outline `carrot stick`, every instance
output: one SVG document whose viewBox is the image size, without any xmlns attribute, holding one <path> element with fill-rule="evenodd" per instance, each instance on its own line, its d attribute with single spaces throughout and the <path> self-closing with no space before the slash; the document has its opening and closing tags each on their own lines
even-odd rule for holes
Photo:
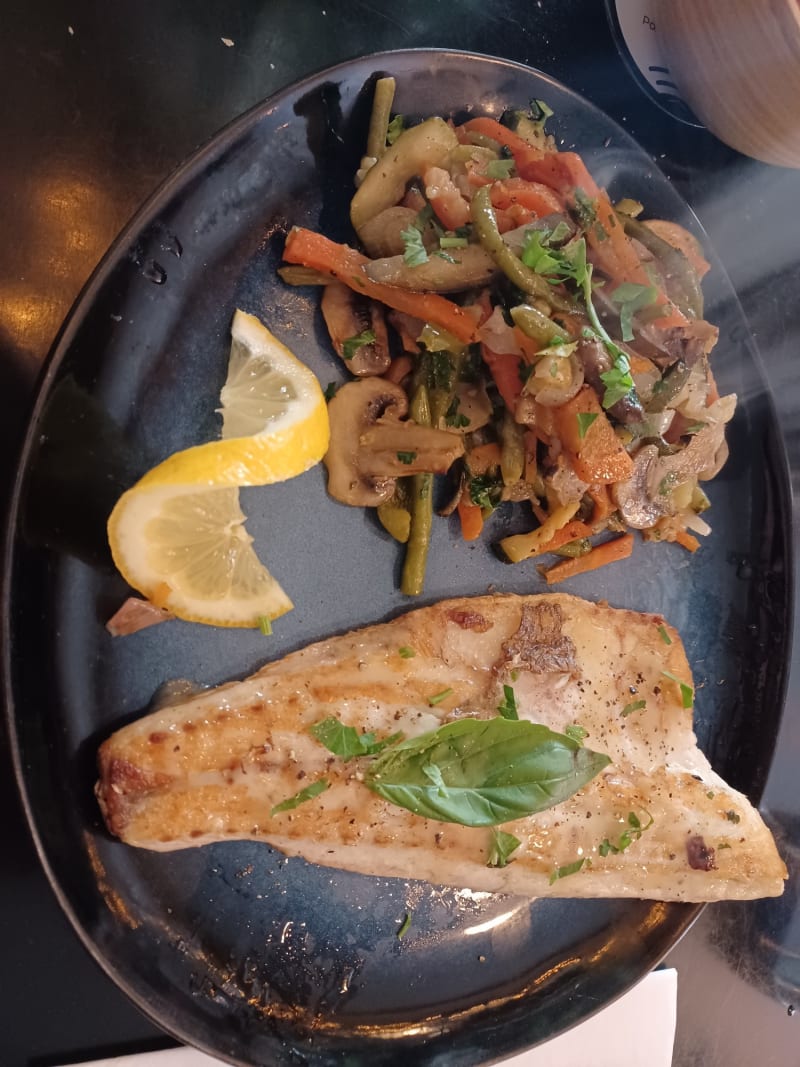
<svg viewBox="0 0 800 1067">
<path fill-rule="evenodd" d="M 628 558 L 632 554 L 634 539 L 632 534 L 626 534 L 595 547 L 586 555 L 576 558 L 567 559 L 548 569 L 544 574 L 545 579 L 550 586 L 561 581 L 599 568 L 608 564 Z"/>
<path fill-rule="evenodd" d="M 686 531 L 680 530 L 675 535 L 675 541 L 690 552 L 694 553 L 700 547 L 700 543 L 698 539 Z"/>
<path fill-rule="evenodd" d="M 592 528 L 588 525 L 578 520 L 572 520 L 556 532 L 551 539 L 540 546 L 530 555 L 533 556 L 551 553 L 572 541 L 591 536 Z"/>
<path fill-rule="evenodd" d="M 468 500 L 463 494 L 457 506 L 463 539 L 468 542 L 478 539 L 482 531 L 484 522 L 481 508 Z"/>
<path fill-rule="evenodd" d="M 347 245 L 338 244 L 319 234 L 296 226 L 289 232 L 284 251 L 284 261 L 313 267 L 337 279 L 354 290 L 379 301 L 397 310 L 437 325 L 448 331 L 464 343 L 475 341 L 476 327 L 474 318 L 457 305 L 438 294 L 407 290 L 370 280 L 362 269 L 369 259 Z"/>
<path fill-rule="evenodd" d="M 633 473 L 633 461 L 617 436 L 594 390 L 585 384 L 575 397 L 558 407 L 552 409 L 556 432 L 570 458 L 577 477 L 590 484 L 609 484 L 629 479 Z"/>
<path fill-rule="evenodd" d="M 490 372 L 500 394 L 506 406 L 513 415 L 517 400 L 522 392 L 523 384 L 520 374 L 520 357 L 511 353 L 495 353 L 482 343 L 481 348 L 482 357 Z"/>
</svg>

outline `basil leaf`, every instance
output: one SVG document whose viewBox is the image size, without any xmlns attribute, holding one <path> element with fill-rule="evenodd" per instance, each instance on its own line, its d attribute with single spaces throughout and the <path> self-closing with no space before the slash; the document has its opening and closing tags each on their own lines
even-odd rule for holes
<svg viewBox="0 0 800 1067">
<path fill-rule="evenodd" d="M 512 834 L 492 828 L 492 836 L 487 866 L 501 868 L 506 866 L 511 856 L 521 844 L 520 840 Z"/>
<path fill-rule="evenodd" d="M 359 348 L 365 345 L 371 344 L 376 341 L 376 335 L 373 329 L 366 329 L 360 333 L 349 338 L 343 342 L 342 358 L 347 361 L 352 359 Z"/>
<path fill-rule="evenodd" d="M 377 754 L 400 739 L 402 735 L 398 732 L 383 740 L 377 741 L 373 732 L 359 734 L 355 728 L 343 724 L 336 718 L 331 716 L 312 725 L 309 732 L 330 751 L 346 761 L 356 757 Z"/>
<path fill-rule="evenodd" d="M 291 797 L 275 805 L 271 808 L 270 815 L 273 816 L 279 813 L 293 809 L 305 802 L 314 798 L 329 788 L 329 782 L 325 779 L 319 779 L 303 789 Z"/>
<path fill-rule="evenodd" d="M 570 797 L 610 763 L 609 756 L 581 747 L 577 742 L 542 725 L 499 717 L 488 720 L 463 719 L 399 744 L 384 753 L 367 770 L 364 783 L 382 798 L 424 817 L 471 826 L 493 826 L 552 807 Z"/>
</svg>

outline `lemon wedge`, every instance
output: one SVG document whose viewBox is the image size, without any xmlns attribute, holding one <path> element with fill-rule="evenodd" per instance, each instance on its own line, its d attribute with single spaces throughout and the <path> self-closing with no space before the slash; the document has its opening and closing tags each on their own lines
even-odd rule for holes
<svg viewBox="0 0 800 1067">
<path fill-rule="evenodd" d="M 175 453 L 147 473 L 119 499 L 108 521 L 108 537 L 115 565 L 129 584 L 157 605 L 186 620 L 225 626 L 264 626 L 264 620 L 276 618 L 293 608 L 291 600 L 255 554 L 239 503 L 238 487 L 274 484 L 295 477 L 319 462 L 327 449 L 329 434 L 327 406 L 317 379 L 257 318 L 239 311 L 234 315 L 228 375 L 221 396 L 224 438 Z"/>
</svg>

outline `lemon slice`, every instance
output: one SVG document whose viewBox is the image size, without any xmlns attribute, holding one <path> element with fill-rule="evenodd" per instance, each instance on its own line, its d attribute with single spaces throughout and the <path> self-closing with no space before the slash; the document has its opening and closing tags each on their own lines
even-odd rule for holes
<svg viewBox="0 0 800 1067">
<path fill-rule="evenodd" d="M 292 602 L 255 554 L 239 504 L 238 487 L 273 484 L 295 477 L 319 462 L 328 448 L 329 430 L 327 407 L 317 377 L 254 317 L 237 310 L 233 322 L 228 377 L 221 394 L 224 440 L 207 443 L 173 454 L 146 474 L 120 498 L 108 522 L 108 537 L 115 564 L 127 582 L 154 603 L 183 619 L 225 626 L 257 626 L 292 609 Z"/>
<path fill-rule="evenodd" d="M 224 626 L 258 626 L 264 618 L 274 619 L 292 609 L 292 603 L 279 584 L 258 559 L 245 528 L 237 488 L 184 490 L 163 486 L 141 489 L 141 483 L 122 495 L 109 520 L 109 539 L 114 560 L 125 580 L 154 603 L 183 619 Z"/>
</svg>

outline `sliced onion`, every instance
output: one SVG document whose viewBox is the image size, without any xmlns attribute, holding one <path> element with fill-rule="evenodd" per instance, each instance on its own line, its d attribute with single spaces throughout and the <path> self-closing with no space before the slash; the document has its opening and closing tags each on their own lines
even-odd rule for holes
<svg viewBox="0 0 800 1067">
<path fill-rule="evenodd" d="M 497 354 L 512 354 L 522 357 L 522 350 L 514 333 L 514 328 L 506 323 L 500 307 L 496 306 L 489 318 L 482 325 L 478 331 L 479 339 L 493 352 Z"/>
<path fill-rule="evenodd" d="M 584 384 L 584 372 L 582 362 L 574 352 L 563 360 L 569 367 L 570 376 L 567 382 L 553 381 L 547 368 L 552 357 L 544 356 L 536 366 L 536 368 L 526 384 L 526 390 L 534 395 L 537 402 L 546 407 L 557 407 L 562 405 L 573 398 Z"/>
</svg>

